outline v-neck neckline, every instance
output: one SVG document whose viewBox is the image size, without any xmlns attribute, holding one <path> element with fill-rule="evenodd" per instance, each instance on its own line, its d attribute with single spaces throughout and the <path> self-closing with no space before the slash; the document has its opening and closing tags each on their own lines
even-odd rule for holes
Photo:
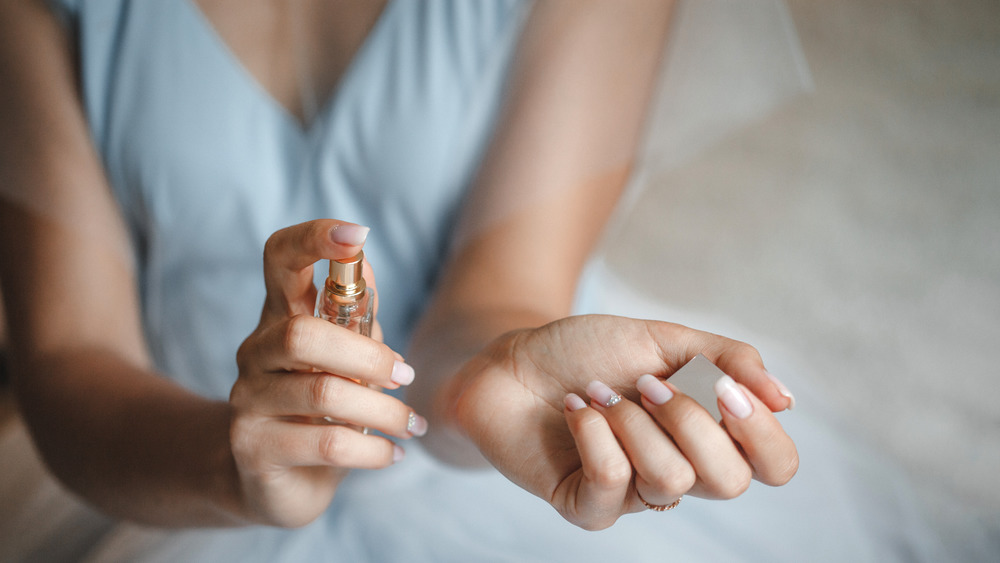
<svg viewBox="0 0 1000 563">
<path fill-rule="evenodd" d="M 320 130 L 351 80 L 361 59 L 366 56 L 377 35 L 382 33 L 382 29 L 395 2 L 391 0 L 387 0 L 371 28 L 351 58 L 338 79 L 334 88 L 322 103 L 309 123 L 304 123 L 284 104 L 279 101 L 260 81 L 249 69 L 219 33 L 211 21 L 195 0 L 184 0 L 205 36 L 215 45 L 222 56 L 249 87 L 260 97 L 265 99 L 266 104 L 279 114 L 284 122 L 297 133 L 300 138 L 307 139 L 312 138 L 316 131 Z"/>
</svg>

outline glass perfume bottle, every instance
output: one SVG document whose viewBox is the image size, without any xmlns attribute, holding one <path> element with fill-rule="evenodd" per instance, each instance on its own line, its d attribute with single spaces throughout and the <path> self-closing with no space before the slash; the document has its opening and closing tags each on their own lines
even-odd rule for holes
<svg viewBox="0 0 1000 563">
<path fill-rule="evenodd" d="M 318 293 L 314 315 L 359 334 L 370 337 L 373 323 L 375 299 L 374 289 L 367 288 L 363 275 L 364 253 L 360 252 L 353 257 L 340 260 L 330 260 L 329 273 L 323 290 Z M 369 432 L 369 428 L 349 425 L 365 434 Z M 340 423 L 328 417 L 323 417 L 327 422 L 336 424 Z M 357 384 L 364 384 L 361 380 L 353 379 Z M 378 389 L 376 385 L 367 385 L 371 388 Z"/>
<path fill-rule="evenodd" d="M 350 258 L 330 261 L 329 272 L 324 289 L 317 297 L 316 316 L 365 336 L 371 336 L 374 307 L 374 290 L 367 288 L 363 275 L 364 251 Z"/>
</svg>

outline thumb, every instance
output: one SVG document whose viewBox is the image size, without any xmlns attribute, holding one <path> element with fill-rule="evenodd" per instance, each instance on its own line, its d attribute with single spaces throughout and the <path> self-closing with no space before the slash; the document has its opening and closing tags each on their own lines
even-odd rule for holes
<svg viewBox="0 0 1000 563">
<path fill-rule="evenodd" d="M 264 278 L 267 295 L 264 308 L 264 316 L 285 317 L 311 312 L 315 289 L 312 282 L 313 271 L 311 266 L 317 261 L 323 259 L 337 260 L 351 257 L 361 251 L 370 228 L 352 223 L 330 219 L 319 219 L 298 224 L 275 232 L 267 241 L 264 252 Z"/>
</svg>

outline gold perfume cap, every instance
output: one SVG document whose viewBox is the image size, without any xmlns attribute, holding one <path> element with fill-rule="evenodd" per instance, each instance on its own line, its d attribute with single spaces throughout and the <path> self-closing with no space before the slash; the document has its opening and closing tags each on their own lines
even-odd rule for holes
<svg viewBox="0 0 1000 563">
<path fill-rule="evenodd" d="M 341 296 L 358 296 L 366 290 L 366 284 L 363 277 L 364 254 L 362 250 L 355 256 L 339 260 L 330 260 L 329 275 L 327 282 L 328 289 Z"/>
</svg>

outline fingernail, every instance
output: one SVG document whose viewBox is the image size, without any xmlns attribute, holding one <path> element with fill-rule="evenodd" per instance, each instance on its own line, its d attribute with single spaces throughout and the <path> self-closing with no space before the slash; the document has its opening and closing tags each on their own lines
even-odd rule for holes
<svg viewBox="0 0 1000 563">
<path fill-rule="evenodd" d="M 350 224 L 340 224 L 333 227 L 330 232 L 330 236 L 333 242 L 340 245 L 357 246 L 363 245 L 371 228 L 365 226 Z"/>
<path fill-rule="evenodd" d="M 575 393 L 568 393 L 564 399 L 564 403 L 567 409 L 571 412 L 587 407 L 585 401 Z"/>
<path fill-rule="evenodd" d="M 622 397 L 605 384 L 596 380 L 591 382 L 587 385 L 586 392 L 591 399 L 606 407 L 610 407 L 621 401 Z"/>
<path fill-rule="evenodd" d="M 722 401 L 727 410 L 739 419 L 744 419 L 750 416 L 754 410 L 749 400 L 733 379 L 729 375 L 724 375 L 717 380 L 714 387 L 716 394 Z"/>
<path fill-rule="evenodd" d="M 665 403 L 673 397 L 673 391 L 658 379 L 650 374 L 644 374 L 638 379 L 636 385 L 638 391 L 651 402 L 656 405 L 661 405 Z"/>
<path fill-rule="evenodd" d="M 414 369 L 406 363 L 399 361 L 394 361 L 392 372 L 390 377 L 391 381 L 400 385 L 408 385 L 414 380 L 415 376 Z"/>
<path fill-rule="evenodd" d="M 795 399 L 793 395 L 780 380 L 770 373 L 765 371 L 766 374 L 778 390 L 781 395 L 789 399 L 789 403 L 785 410 L 792 410 L 795 406 Z"/>
<path fill-rule="evenodd" d="M 396 463 L 402 460 L 405 456 L 405 452 L 401 446 L 397 445 L 393 445 L 393 463 Z"/>
<path fill-rule="evenodd" d="M 407 426 L 407 431 L 414 436 L 423 436 L 428 431 L 428 423 L 425 418 L 411 411 L 409 415 Z"/>
</svg>

